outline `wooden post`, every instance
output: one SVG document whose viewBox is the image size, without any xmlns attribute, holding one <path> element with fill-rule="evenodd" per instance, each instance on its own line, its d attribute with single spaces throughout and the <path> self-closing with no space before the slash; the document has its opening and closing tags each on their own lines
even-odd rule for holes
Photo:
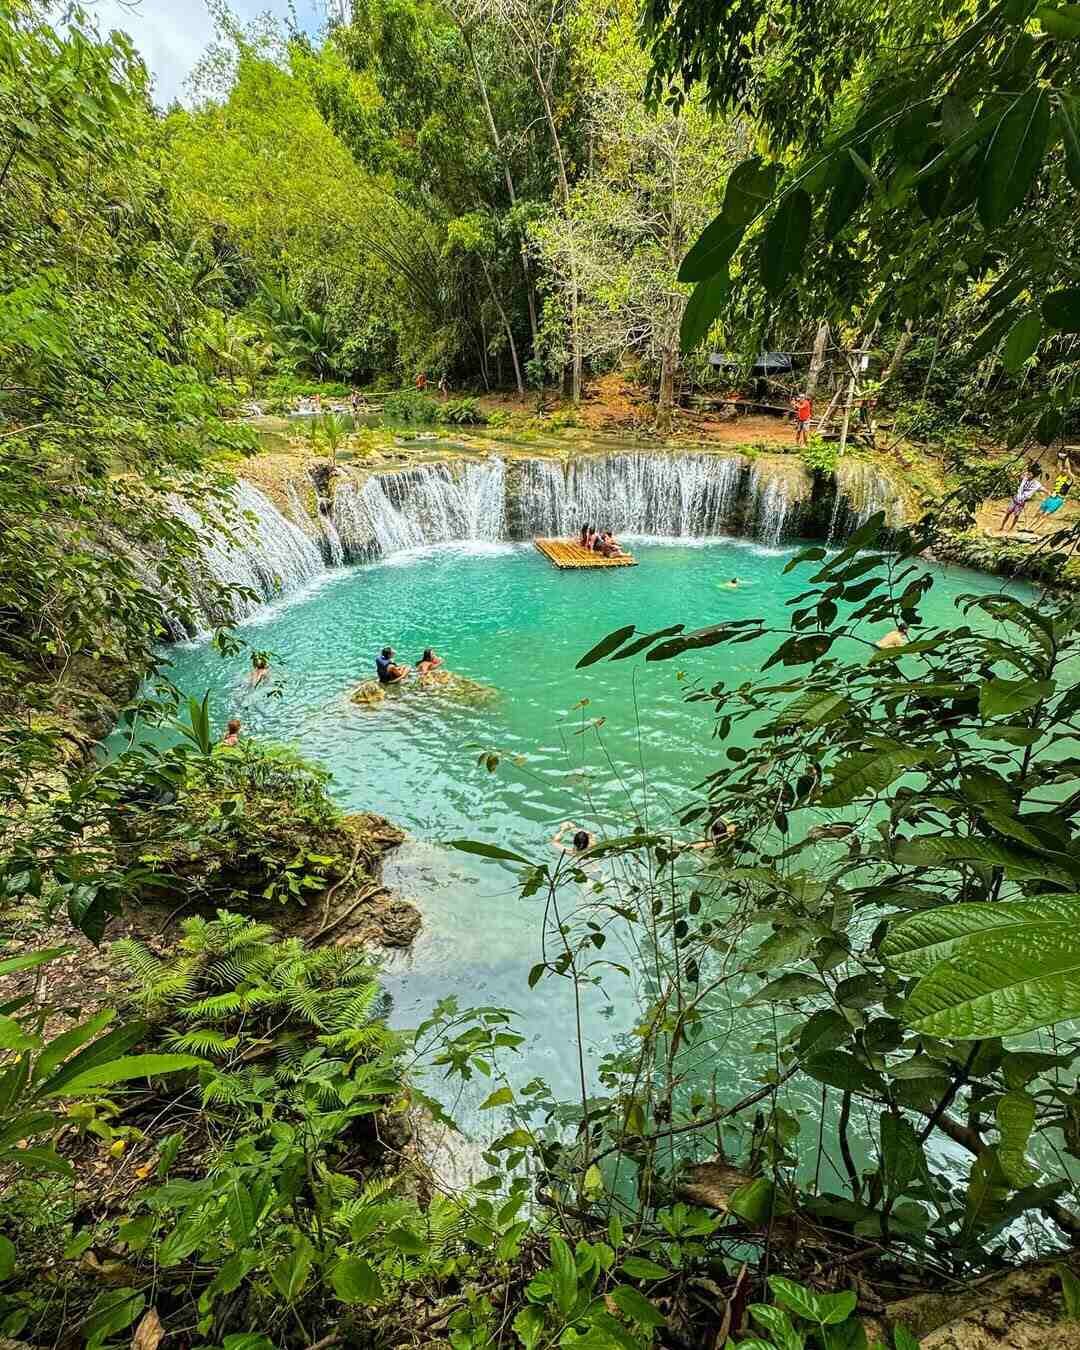
<svg viewBox="0 0 1080 1350">
<path fill-rule="evenodd" d="M 842 456 L 845 450 L 848 436 L 850 417 L 856 389 L 857 380 L 858 360 L 862 353 L 858 350 L 854 355 L 857 360 L 850 361 L 850 375 L 838 450 L 838 455 Z"/>
</svg>

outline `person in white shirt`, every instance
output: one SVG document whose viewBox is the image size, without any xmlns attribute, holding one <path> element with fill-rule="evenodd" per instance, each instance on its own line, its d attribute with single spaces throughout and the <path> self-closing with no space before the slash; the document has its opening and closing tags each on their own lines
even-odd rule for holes
<svg viewBox="0 0 1080 1350">
<path fill-rule="evenodd" d="M 1016 524 L 1029 501 L 1038 493 L 1045 491 L 1045 487 L 1037 478 L 1038 465 L 1032 464 L 1025 471 L 1021 479 L 1016 492 L 1005 513 L 1000 528 L 1001 532 L 1005 532 Z"/>
</svg>

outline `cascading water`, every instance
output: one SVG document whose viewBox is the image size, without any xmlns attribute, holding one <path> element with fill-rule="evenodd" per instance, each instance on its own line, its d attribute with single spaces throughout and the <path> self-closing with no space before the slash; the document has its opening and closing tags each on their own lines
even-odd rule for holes
<svg viewBox="0 0 1080 1350">
<path fill-rule="evenodd" d="M 329 566 L 342 566 L 345 560 L 344 553 L 338 532 L 329 510 L 328 504 L 316 494 L 317 510 L 317 522 L 322 538 L 324 559 Z M 290 481 L 287 490 L 290 508 L 295 522 L 307 521 L 309 517 L 301 500 L 299 491 L 295 482 Z"/>
<path fill-rule="evenodd" d="M 201 621 L 206 627 L 227 617 L 206 582 L 208 578 L 220 585 L 252 592 L 251 597 L 234 593 L 229 601 L 233 619 L 241 619 L 255 612 L 261 605 L 317 577 L 325 568 L 323 553 L 316 541 L 281 513 L 259 489 L 242 480 L 232 492 L 237 514 L 228 511 L 222 519 L 228 531 L 208 530 L 202 517 L 185 503 L 178 500 L 172 505 L 177 515 L 200 534 L 201 567 L 194 568 L 193 583 L 200 601 Z"/>
<path fill-rule="evenodd" d="M 519 478 L 519 508 L 516 531 L 524 536 L 574 536 L 585 523 L 628 536 L 699 537 L 719 535 L 733 525 L 744 461 L 736 457 L 631 454 L 589 457 L 572 462 L 568 468 L 546 461 L 528 461 L 516 468 Z"/>
<path fill-rule="evenodd" d="M 835 472 L 836 494 L 827 540 L 830 544 L 862 527 L 878 510 L 884 513 L 886 525 L 894 529 L 904 522 L 904 504 L 897 486 L 886 473 L 873 464 L 857 458 L 845 458 L 838 461 Z"/>
<path fill-rule="evenodd" d="M 765 475 L 756 464 L 751 474 L 750 491 L 750 508 L 747 515 L 748 522 L 752 523 L 753 536 L 768 545 L 774 546 L 779 544 L 783 536 L 791 506 L 786 484 L 782 478 Z"/>
<path fill-rule="evenodd" d="M 496 458 L 484 464 L 467 464 L 457 476 L 444 464 L 425 465 L 398 473 L 371 475 L 360 489 L 345 481 L 338 486 L 334 502 L 334 522 L 347 560 L 358 561 L 428 544 L 470 540 L 496 540 L 505 537 L 505 464 Z"/>
</svg>

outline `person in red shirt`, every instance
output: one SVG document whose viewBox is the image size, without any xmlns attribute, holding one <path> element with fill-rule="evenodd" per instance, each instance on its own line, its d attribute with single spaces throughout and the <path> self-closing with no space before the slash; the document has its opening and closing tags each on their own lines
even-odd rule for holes
<svg viewBox="0 0 1080 1350">
<path fill-rule="evenodd" d="M 796 446 L 805 447 L 808 442 L 808 433 L 813 410 L 812 400 L 804 392 L 790 402 L 795 413 L 796 421 Z"/>
</svg>

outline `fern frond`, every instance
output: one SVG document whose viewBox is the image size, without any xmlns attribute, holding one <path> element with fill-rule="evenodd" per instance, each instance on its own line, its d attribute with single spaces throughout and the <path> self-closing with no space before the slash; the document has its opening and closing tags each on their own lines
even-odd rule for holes
<svg viewBox="0 0 1080 1350">
<path fill-rule="evenodd" d="M 208 1028 L 197 1028 L 187 1032 L 172 1034 L 166 1038 L 166 1045 L 172 1050 L 200 1055 L 216 1055 L 223 1056 L 237 1047 L 239 1040 L 237 1036 L 228 1036 L 223 1032 Z"/>
</svg>

